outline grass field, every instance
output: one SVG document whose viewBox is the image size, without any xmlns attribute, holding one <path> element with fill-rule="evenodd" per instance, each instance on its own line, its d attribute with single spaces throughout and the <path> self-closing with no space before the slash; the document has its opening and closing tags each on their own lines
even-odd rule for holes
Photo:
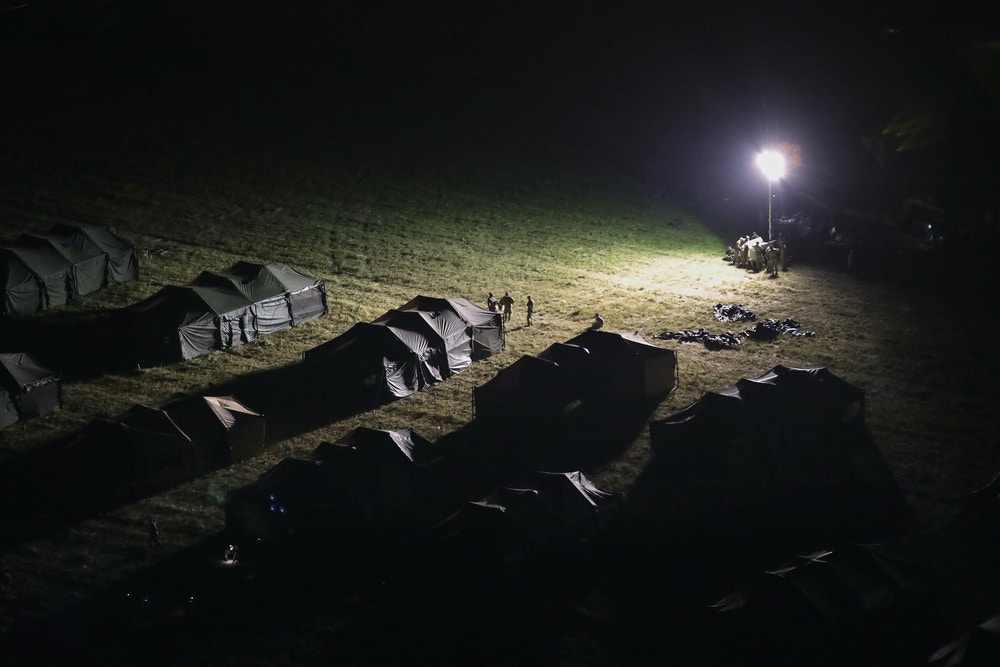
<svg viewBox="0 0 1000 667">
<path fill-rule="evenodd" d="M 199 124 L 199 113 L 227 110 L 232 91 L 218 90 L 205 111 L 192 101 L 213 89 L 209 78 L 180 89 L 181 102 L 116 93 L 116 113 L 67 83 L 76 111 L 66 116 L 53 112 L 43 91 L 24 108 L 48 110 L 11 137 L 1 171 L 0 208 L 4 241 L 63 221 L 107 224 L 139 248 L 141 278 L 74 302 L 59 312 L 85 312 L 129 306 L 168 284 L 182 284 L 203 270 L 220 270 L 240 260 L 285 264 L 325 282 L 330 314 L 314 322 L 228 352 L 166 366 L 66 379 L 63 407 L 56 413 L 0 430 L 0 467 L 7 467 L 100 417 L 114 417 L 135 403 L 158 404 L 178 392 L 205 393 L 217 386 L 298 363 L 303 352 L 416 296 L 466 297 L 482 305 L 488 292 L 510 291 L 517 301 L 504 352 L 435 387 L 403 400 L 272 441 L 264 455 L 132 504 L 54 526 L 5 547 L 0 562 L 14 584 L 0 600 L 0 635 L 8 638 L 99 596 L 110 587 L 197 547 L 221 532 L 225 491 L 247 484 L 285 456 L 301 455 L 360 426 L 409 427 L 432 440 L 457 432 L 472 420 L 472 390 L 511 362 L 578 334 L 600 311 L 610 331 L 656 333 L 701 327 L 720 332 L 733 326 L 712 321 L 712 306 L 721 303 L 743 304 L 762 318 L 794 318 L 815 337 L 780 336 L 774 343 L 747 342 L 735 350 L 711 352 L 699 345 L 658 342 L 678 352 L 680 385 L 649 417 L 669 415 L 703 395 L 779 365 L 827 368 L 866 392 L 868 428 L 915 512 L 916 522 L 893 541 L 897 550 L 933 571 L 939 583 L 942 613 L 954 628 L 980 619 L 1000 606 L 1000 580 L 989 554 L 977 549 L 955 523 L 959 497 L 987 482 L 1000 468 L 995 388 L 990 380 L 999 365 L 973 285 L 906 280 L 862 281 L 848 276 L 840 265 L 795 261 L 776 280 L 737 269 L 722 260 L 726 246 L 745 231 L 648 195 L 644 184 L 607 162 L 552 151 L 535 161 L 499 140 L 483 143 L 411 133 L 388 134 L 380 123 L 354 126 L 335 116 L 336 129 L 315 131 L 323 116 L 315 108 L 303 112 L 305 126 L 264 123 L 251 113 Z M 288 648 L 308 634 L 327 642 L 335 633 L 321 609 L 311 621 L 228 648 L 231 664 L 261 664 L 261 654 L 310 665 L 309 656 Z M 606 491 L 625 491 L 651 458 L 646 429 L 616 458 L 584 471 Z M 163 550 L 145 553 L 147 516 L 157 516 L 164 536 Z M 277 96 L 258 109 L 262 117 L 293 118 L 292 102 Z M 535 326 L 522 328 L 524 300 L 530 294 L 536 303 Z M 267 417 L 269 405 L 250 405 Z"/>
</svg>

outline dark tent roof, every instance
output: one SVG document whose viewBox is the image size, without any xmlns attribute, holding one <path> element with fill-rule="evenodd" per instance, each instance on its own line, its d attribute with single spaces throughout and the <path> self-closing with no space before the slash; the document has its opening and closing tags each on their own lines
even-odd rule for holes
<svg viewBox="0 0 1000 667">
<path fill-rule="evenodd" d="M 587 534 L 593 526 L 586 524 L 596 519 L 599 510 L 611 496 L 594 485 L 579 471 L 563 473 L 534 472 L 498 489 L 482 499 L 468 503 L 435 528 L 434 533 L 445 547 L 457 550 L 466 557 L 474 559 L 473 565 L 487 565 L 508 567 L 530 552 L 555 546 L 562 539 Z"/>
<path fill-rule="evenodd" d="M 940 648 L 931 655 L 927 662 L 932 666 L 951 667 L 993 667 L 1000 664 L 1000 612 L 983 621 Z"/>
<path fill-rule="evenodd" d="M 418 501 L 427 479 L 423 476 L 424 470 L 442 457 L 442 452 L 432 443 L 410 429 L 374 429 L 361 427 L 352 431 L 335 443 L 323 442 L 313 451 L 311 458 L 322 461 L 337 479 L 335 490 L 339 497 L 338 504 L 351 513 L 354 518 L 369 526 L 398 519 Z"/>
<path fill-rule="evenodd" d="M 39 365 L 28 353 L 0 353 L 0 383 L 7 395 L 6 399 L 0 398 L 6 404 L 12 402 L 20 420 L 45 414 L 59 408 L 61 401 L 61 382 L 58 374 Z M 10 423 L 11 416 L 6 408 L 2 408 L 7 414 L 2 418 Z"/>
<path fill-rule="evenodd" d="M 138 278 L 138 262 L 134 246 L 106 227 L 94 225 L 57 224 L 48 231 L 48 235 L 61 238 L 63 243 L 81 247 L 92 245 L 97 246 L 107 257 L 107 266 L 106 283 L 124 283 Z"/>
<path fill-rule="evenodd" d="M 760 572 L 712 607 L 717 613 L 716 624 L 707 630 L 708 641 L 718 642 L 721 651 L 733 651 L 735 655 L 766 655 L 770 664 L 916 664 L 905 658 L 907 654 L 924 656 L 918 649 L 929 632 L 937 629 L 933 619 L 932 581 L 929 575 L 913 564 L 886 553 L 879 547 L 854 544 L 795 558 L 776 569 Z M 718 664 L 729 664 L 731 660 L 715 655 Z"/>
<path fill-rule="evenodd" d="M 472 389 L 476 419 L 499 420 L 512 424 L 519 424 L 527 417 L 534 419 L 552 417 L 560 414 L 577 396 L 578 389 L 571 374 L 558 364 L 540 357 L 525 355 L 496 374 L 496 376 L 484 384 Z M 524 424 L 530 428 L 532 424 Z"/>
<path fill-rule="evenodd" d="M 339 457 L 339 453 L 332 453 L 331 445 L 341 445 L 363 456 L 375 458 L 385 457 L 402 463 L 420 466 L 431 464 L 440 459 L 444 453 L 435 444 L 427 440 L 411 429 L 374 429 L 360 426 L 333 443 L 321 443 L 312 454 L 312 458 L 319 460 L 334 460 Z"/>
<path fill-rule="evenodd" d="M 637 334 L 628 334 L 588 330 L 567 341 L 566 345 L 573 345 L 587 349 L 590 355 L 578 358 L 583 367 L 578 371 L 585 374 L 583 389 L 591 398 L 621 402 L 643 402 L 653 400 L 660 400 L 677 386 L 677 371 L 676 354 L 672 351 L 650 343 Z M 560 351 L 553 350 L 550 354 L 559 354 Z"/>
</svg>

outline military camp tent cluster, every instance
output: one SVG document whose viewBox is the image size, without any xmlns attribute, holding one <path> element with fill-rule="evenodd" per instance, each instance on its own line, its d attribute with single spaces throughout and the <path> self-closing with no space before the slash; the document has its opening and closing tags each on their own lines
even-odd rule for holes
<svg viewBox="0 0 1000 667">
<path fill-rule="evenodd" d="M 336 442 L 323 442 L 306 458 L 285 458 L 249 485 L 228 493 L 226 501 L 226 530 L 235 538 L 254 544 L 281 544 L 293 538 L 315 539 L 332 537 L 354 545 L 363 536 L 424 536 L 426 547 L 455 555 L 487 540 L 497 551 L 479 553 L 475 560 L 481 567 L 485 558 L 494 558 L 500 566 L 553 543 L 591 521 L 610 496 L 596 487 L 581 473 L 532 473 L 494 490 L 482 498 L 453 500 L 452 489 L 463 486 L 449 453 L 410 429 L 375 429 L 360 427 Z"/>
<path fill-rule="evenodd" d="M 61 383 L 58 374 L 41 366 L 28 353 L 0 353 L 0 428 L 4 428 L 16 422 L 45 414 L 59 408 L 61 403 Z"/>
<path fill-rule="evenodd" d="M 190 480 L 206 473 L 258 455 L 265 449 L 265 417 L 230 396 L 189 395 L 177 397 L 159 406 L 135 405 L 117 419 L 93 421 L 70 447 L 69 454 L 75 477 L 82 484 L 93 485 L 89 495 L 106 499 L 142 497 Z"/>
<path fill-rule="evenodd" d="M 640 335 L 589 330 L 563 343 L 556 343 L 535 356 L 525 355 L 502 371 L 492 380 L 474 389 L 473 397 L 476 418 L 506 420 L 545 419 L 560 415 L 571 404 L 581 401 L 604 405 L 638 404 L 644 405 L 661 400 L 677 386 L 677 365 L 675 352 L 654 345 L 644 340 Z"/>
<path fill-rule="evenodd" d="M 921 638 L 932 638 L 939 629 L 934 607 L 932 573 L 882 546 L 851 544 L 792 557 L 775 567 L 751 575 L 734 590 L 710 606 L 715 618 L 702 638 L 715 664 L 851 665 L 926 664 Z"/>
<path fill-rule="evenodd" d="M 123 310 L 134 336 L 152 362 L 186 360 L 222 350 L 227 350 L 257 339 L 316 319 L 327 312 L 325 286 L 323 281 L 310 278 L 285 265 L 268 265 L 239 262 L 223 271 L 201 273 L 187 285 L 165 287 L 148 298 Z"/>
<path fill-rule="evenodd" d="M 42 234 L 23 234 L 12 243 L 0 249 L 0 287 L 3 291 L 3 315 L 21 316 L 65 305 L 68 301 L 82 297 L 113 283 L 125 283 L 138 277 L 138 263 L 134 247 L 107 228 L 101 226 L 59 224 Z"/>
<path fill-rule="evenodd" d="M 603 512 L 617 497 L 598 488 L 580 471 L 560 472 L 534 471 L 498 488 L 482 498 L 466 502 L 432 529 L 429 539 L 438 567 L 453 573 L 469 566 L 491 576 L 499 574 L 515 574 L 533 558 L 593 538 L 598 534 L 607 515 Z"/>
<path fill-rule="evenodd" d="M 672 525 L 666 532 L 680 530 L 681 524 L 704 535 L 710 532 L 731 540 L 737 529 L 750 545 L 766 550 L 810 540 L 878 540 L 892 534 L 910 516 L 907 503 L 866 428 L 864 392 L 823 368 L 792 368 L 777 366 L 758 378 L 739 380 L 734 386 L 705 394 L 689 406 L 668 417 L 651 421 L 648 428 L 654 458 L 632 486 L 628 512 L 653 526 Z"/>
<path fill-rule="evenodd" d="M 410 429 L 373 429 L 361 427 L 334 442 L 322 442 L 307 458 L 291 457 L 282 460 L 252 484 L 229 493 L 226 502 L 226 526 L 234 534 L 269 543 L 291 537 L 315 537 L 332 531 L 355 534 L 360 530 L 382 529 L 402 521 L 429 487 L 442 453 L 435 445 Z"/>
<path fill-rule="evenodd" d="M 372 403 L 376 404 L 407 396 L 446 379 L 466 369 L 471 363 L 502 351 L 504 347 L 504 331 L 500 314 L 479 307 L 466 299 L 418 296 L 398 308 L 389 311 L 370 323 L 358 323 L 339 336 L 306 352 L 303 361 L 331 369 L 337 379 L 362 394 Z"/>
</svg>

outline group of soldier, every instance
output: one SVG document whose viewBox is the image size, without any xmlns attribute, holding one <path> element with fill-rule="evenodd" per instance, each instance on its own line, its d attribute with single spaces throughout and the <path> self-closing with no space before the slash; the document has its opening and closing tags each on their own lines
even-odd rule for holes
<svg viewBox="0 0 1000 667">
<path fill-rule="evenodd" d="M 780 271 L 786 271 L 788 254 L 786 241 L 779 235 L 777 239 L 766 242 L 756 232 L 748 236 L 743 236 L 738 239 L 735 247 L 729 246 L 726 252 L 726 260 L 731 262 L 735 267 L 751 270 L 755 272 L 765 271 L 769 277 L 777 277 Z"/>
<path fill-rule="evenodd" d="M 514 304 L 514 300 L 508 291 L 499 299 L 496 299 L 493 293 L 489 292 L 486 303 L 488 309 L 492 312 L 498 312 L 502 313 L 502 320 L 504 324 L 510 321 Z M 526 326 L 532 326 L 535 307 L 531 296 L 528 295 L 526 305 Z"/>
</svg>

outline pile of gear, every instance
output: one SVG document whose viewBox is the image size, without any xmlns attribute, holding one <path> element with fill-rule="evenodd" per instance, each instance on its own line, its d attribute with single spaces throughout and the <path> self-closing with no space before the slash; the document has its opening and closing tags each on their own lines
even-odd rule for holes
<svg viewBox="0 0 1000 667">
<path fill-rule="evenodd" d="M 768 277 L 777 277 L 779 271 L 786 271 L 788 258 L 787 245 L 781 236 L 774 240 L 765 242 L 756 232 L 751 235 L 741 237 L 737 240 L 736 247 L 728 246 L 724 260 L 732 263 L 736 267 L 750 270 L 754 272 L 766 271 Z"/>
<path fill-rule="evenodd" d="M 815 335 L 814 331 L 803 330 L 798 322 L 791 318 L 780 321 L 775 318 L 768 318 L 747 329 L 735 333 L 728 331 L 714 335 L 704 328 L 654 334 L 652 338 L 663 340 L 676 340 L 683 343 L 701 342 L 708 350 L 732 349 L 739 345 L 744 338 L 760 342 L 775 340 L 779 334 L 784 333 L 794 336 L 810 337 Z M 741 305 L 717 304 L 713 309 L 713 319 L 723 322 L 755 321 L 756 314 Z"/>
</svg>

